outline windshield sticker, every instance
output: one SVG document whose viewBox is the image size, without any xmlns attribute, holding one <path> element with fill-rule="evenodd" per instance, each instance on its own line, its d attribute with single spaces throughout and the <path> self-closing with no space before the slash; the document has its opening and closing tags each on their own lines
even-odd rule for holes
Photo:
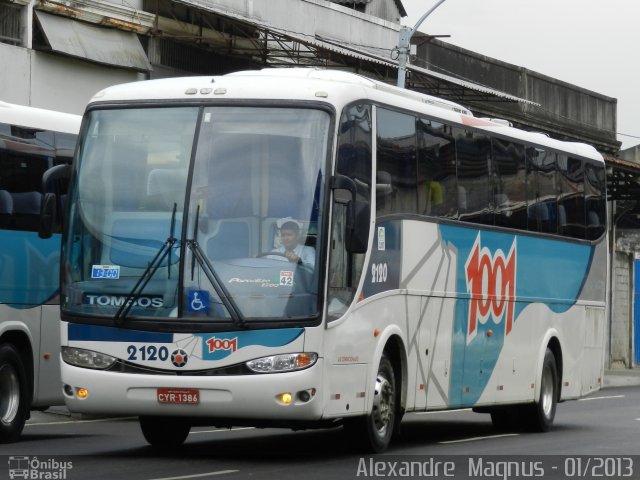
<svg viewBox="0 0 640 480">
<path fill-rule="evenodd" d="M 262 288 L 277 288 L 284 283 L 276 283 L 278 282 L 277 278 L 272 280 L 268 279 L 259 278 L 255 279 L 246 279 L 234 277 L 227 282 L 230 284 L 245 284 L 249 285 L 254 284 L 258 284 Z"/>
<path fill-rule="evenodd" d="M 379 226 L 378 225 L 377 231 L 378 241 L 377 239 L 378 246 L 378 250 L 383 252 L 386 248 L 385 235 L 385 227 Z"/>
<path fill-rule="evenodd" d="M 92 265 L 91 278 L 96 279 L 119 279 L 120 275 L 120 266 L 116 265 Z"/>
<path fill-rule="evenodd" d="M 188 311 L 192 312 L 203 313 L 209 313 L 209 292 L 205 290 L 190 290 L 188 293 Z"/>
<path fill-rule="evenodd" d="M 287 286 L 292 286 L 293 284 L 293 272 L 291 271 L 281 271 L 280 274 L 280 285 Z"/>
<path fill-rule="evenodd" d="M 107 307 L 120 307 L 124 304 L 127 297 L 126 295 L 113 295 L 105 294 L 83 293 L 83 304 L 87 305 Z M 160 308 L 164 307 L 164 300 L 162 295 L 143 295 L 138 297 L 135 299 L 130 299 L 133 303 L 132 307 L 149 308 Z"/>
</svg>

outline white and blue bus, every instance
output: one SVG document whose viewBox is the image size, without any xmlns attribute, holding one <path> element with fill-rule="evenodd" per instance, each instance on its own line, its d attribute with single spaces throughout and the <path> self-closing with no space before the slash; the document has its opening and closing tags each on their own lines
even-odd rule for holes
<svg viewBox="0 0 640 480">
<path fill-rule="evenodd" d="M 215 77 L 155 80 L 111 87 L 98 93 L 87 106 L 70 184 L 68 222 L 63 234 L 61 301 L 62 376 L 66 405 L 73 412 L 138 416 L 146 441 L 163 448 L 181 445 L 194 425 L 312 428 L 342 425 L 370 450 L 384 451 L 405 412 L 467 408 L 488 413 L 498 428 L 523 426 L 548 431 L 559 401 L 577 398 L 601 388 L 603 370 L 607 255 L 604 161 L 593 147 L 563 142 L 477 117 L 459 105 L 343 72 L 312 69 L 270 69 Z"/>
<path fill-rule="evenodd" d="M 64 404 L 60 383 L 59 362 L 59 290 L 60 238 L 59 230 L 49 239 L 38 238 L 42 194 L 55 193 L 58 201 L 63 201 L 67 183 L 53 180 L 43 185 L 43 174 L 53 167 L 71 163 L 82 116 L 0 102 L 0 442 L 9 442 L 18 439 L 31 409 Z"/>
</svg>

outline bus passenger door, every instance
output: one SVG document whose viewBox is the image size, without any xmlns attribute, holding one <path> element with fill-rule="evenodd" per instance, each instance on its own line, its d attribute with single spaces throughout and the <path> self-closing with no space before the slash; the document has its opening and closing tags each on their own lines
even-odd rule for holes
<svg viewBox="0 0 640 480">
<path fill-rule="evenodd" d="M 62 405 L 64 401 L 62 393 L 62 389 L 60 369 L 60 308 L 58 304 L 46 304 L 41 307 L 41 325 L 40 334 L 39 357 L 36 361 L 37 386 L 37 390 L 34 394 L 33 405 L 38 407 L 56 405 Z"/>
</svg>

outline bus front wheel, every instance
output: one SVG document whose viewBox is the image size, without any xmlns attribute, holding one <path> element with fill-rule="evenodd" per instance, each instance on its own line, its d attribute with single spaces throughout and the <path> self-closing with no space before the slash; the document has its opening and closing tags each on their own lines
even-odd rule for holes
<svg viewBox="0 0 640 480">
<path fill-rule="evenodd" d="M 162 449 L 176 448 L 182 445 L 186 439 L 190 431 L 191 425 L 187 422 L 179 418 L 165 417 L 141 416 L 139 419 L 140 426 L 143 434 L 148 443 L 157 448 Z"/>
<path fill-rule="evenodd" d="M 367 450 L 378 453 L 387 449 L 394 432 L 395 422 L 399 421 L 396 417 L 397 406 L 396 405 L 397 393 L 395 373 L 391 362 L 387 356 L 383 355 L 381 359 L 376 378 L 374 390 L 373 408 L 370 414 L 364 417 L 345 419 L 345 428 L 357 442 Z"/>
<path fill-rule="evenodd" d="M 0 443 L 7 443 L 15 441 L 19 438 L 29 413 L 30 404 L 28 392 L 26 369 L 19 354 L 13 345 L 5 344 L 0 345 Z"/>
</svg>

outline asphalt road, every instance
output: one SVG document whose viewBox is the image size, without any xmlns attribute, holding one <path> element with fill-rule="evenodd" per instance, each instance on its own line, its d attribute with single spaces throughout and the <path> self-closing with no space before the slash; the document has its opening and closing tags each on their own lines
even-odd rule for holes
<svg viewBox="0 0 640 480">
<path fill-rule="evenodd" d="M 544 472 L 544 478 L 597 478 L 636 478 L 640 475 L 640 387 L 606 388 L 584 400 L 562 403 L 558 407 L 554 429 L 549 433 L 498 432 L 492 426 L 488 415 L 476 414 L 468 410 L 436 413 L 408 414 L 403 421 L 401 435 L 384 455 L 363 455 L 346 440 L 341 429 L 295 432 L 286 430 L 241 428 L 231 430 L 200 427 L 194 428 L 183 447 L 170 452 L 159 453 L 146 444 L 135 418 L 75 419 L 63 414 L 35 413 L 27 425 L 21 442 L 0 447 L 0 478 L 9 478 L 12 466 L 14 475 L 27 462 L 39 472 L 28 478 L 172 480 L 217 478 L 233 480 L 237 478 L 266 479 L 328 480 L 372 477 L 397 478 L 409 473 L 426 478 L 482 478 L 530 478 Z M 505 461 L 512 461 L 512 470 L 507 472 L 500 469 Z M 399 469 L 414 461 L 414 472 Z"/>
</svg>

